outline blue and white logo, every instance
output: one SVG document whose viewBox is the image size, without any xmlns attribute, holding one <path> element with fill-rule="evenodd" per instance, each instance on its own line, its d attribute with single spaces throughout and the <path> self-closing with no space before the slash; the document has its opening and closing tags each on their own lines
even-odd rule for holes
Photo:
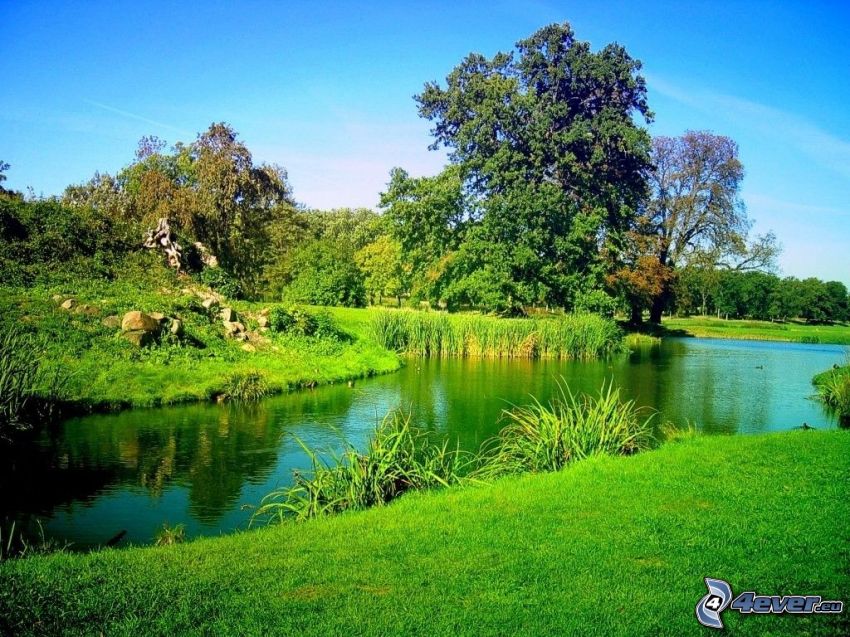
<svg viewBox="0 0 850 637">
<path fill-rule="evenodd" d="M 720 614 L 729 604 L 733 598 L 731 587 L 727 582 L 706 577 L 705 582 L 709 592 L 700 600 L 696 607 L 696 617 L 701 624 L 708 627 L 719 629 L 723 629 L 723 624 L 720 618 Z"/>
</svg>

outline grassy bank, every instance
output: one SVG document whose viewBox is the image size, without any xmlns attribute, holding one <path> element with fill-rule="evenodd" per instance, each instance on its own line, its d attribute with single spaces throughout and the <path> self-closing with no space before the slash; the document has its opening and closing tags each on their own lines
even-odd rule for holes
<svg viewBox="0 0 850 637">
<path fill-rule="evenodd" d="M 826 371 L 815 376 L 813 382 L 818 392 L 819 397 L 826 405 L 835 410 L 842 419 L 850 419 L 850 365 Z"/>
<path fill-rule="evenodd" d="M 227 337 L 217 310 L 204 309 L 200 295 L 210 291 L 188 279 L 176 277 L 159 266 L 148 275 L 138 273 L 118 281 L 75 280 L 71 283 L 27 288 L 0 288 L 0 312 L 5 322 L 38 339 L 41 348 L 38 354 L 48 375 L 58 368 L 64 374 L 63 398 L 76 406 L 95 409 L 132 406 L 149 406 L 211 399 L 256 376 L 265 394 L 394 371 L 401 365 L 398 357 L 368 337 L 361 320 L 353 320 L 349 313 L 341 313 L 335 320 L 340 338 L 310 338 L 259 330 L 259 313 L 270 305 L 222 300 L 221 305 L 233 307 L 250 336 L 247 342 Z M 121 337 L 119 326 L 103 324 L 108 317 L 121 317 L 130 310 L 161 313 L 181 320 L 184 333 L 181 338 L 162 338 L 149 347 L 138 348 Z M 62 299 L 74 298 L 76 306 L 68 311 L 59 305 Z"/>
<path fill-rule="evenodd" d="M 689 336 L 713 338 L 722 338 L 752 340 L 763 340 L 805 343 L 838 344 L 850 345 L 850 325 L 841 324 L 827 325 L 814 325 L 803 322 L 791 321 L 780 323 L 765 321 L 737 320 L 728 320 L 705 317 L 691 317 L 689 318 L 664 318 L 662 325 L 666 334 L 671 335 L 678 333 Z"/>
<path fill-rule="evenodd" d="M 754 590 L 767 594 L 818 594 L 830 599 L 845 599 L 850 586 L 850 547 L 847 542 L 850 440 L 848 432 L 799 432 L 759 436 L 697 437 L 628 458 L 593 458 L 557 473 L 503 479 L 490 486 L 407 495 L 391 506 L 169 547 L 103 551 L 89 555 L 64 554 L 0 563 L 0 629 L 21 634 L 254 634 L 559 635 L 705 634 L 694 618 L 694 606 L 705 593 L 703 576 L 728 579 L 735 591 Z M 847 634 L 850 616 L 742 616 L 727 611 L 722 618 L 732 634 Z"/>
<path fill-rule="evenodd" d="M 507 319 L 468 314 L 452 315 L 437 312 L 395 311 L 376 312 L 372 328 L 375 340 L 388 349 L 418 356 L 443 357 L 531 358 L 590 359 L 602 357 L 618 351 L 622 346 L 622 335 L 613 321 L 591 314 L 570 314 L 554 318 L 532 319 Z"/>
</svg>

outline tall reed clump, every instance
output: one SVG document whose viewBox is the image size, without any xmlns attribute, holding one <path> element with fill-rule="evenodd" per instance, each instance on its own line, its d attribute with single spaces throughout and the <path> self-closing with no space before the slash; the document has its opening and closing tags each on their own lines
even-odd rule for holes
<svg viewBox="0 0 850 637">
<path fill-rule="evenodd" d="M 842 417 L 846 418 L 850 417 L 850 364 L 818 375 L 814 380 L 820 400 L 834 410 Z"/>
<path fill-rule="evenodd" d="M 238 372 L 233 374 L 226 379 L 222 395 L 225 400 L 240 402 L 248 402 L 262 399 L 270 394 L 270 389 L 267 382 L 261 373 L 254 371 Z"/>
<path fill-rule="evenodd" d="M 647 415 L 631 401 L 621 401 L 620 390 L 611 383 L 603 384 L 597 396 L 575 395 L 563 380 L 557 383 L 557 395 L 545 406 L 535 398 L 530 406 L 517 407 L 503 413 L 509 422 L 494 439 L 485 444 L 477 477 L 490 478 L 513 473 L 558 471 L 570 463 L 596 455 L 629 455 L 648 448 L 653 440 L 651 422 L 655 414 Z"/>
<path fill-rule="evenodd" d="M 5 327 L 0 332 L 0 439 L 9 437 L 13 431 L 27 428 L 37 419 L 50 415 L 53 405 L 57 401 L 61 381 L 58 374 L 48 375 L 42 365 L 39 344 L 33 335 L 24 333 L 14 327 Z"/>
<path fill-rule="evenodd" d="M 435 357 L 540 358 L 569 359 L 592 359 L 606 356 L 623 349 L 622 333 L 612 320 L 593 314 L 571 314 L 555 318 L 510 319 L 471 315 L 450 315 L 440 312 L 394 311 L 387 310 L 376 313 L 371 326 L 373 336 L 384 348 L 416 356 Z"/>
<path fill-rule="evenodd" d="M 306 519 L 353 509 L 361 509 L 387 503 L 409 491 L 447 486 L 460 483 L 472 459 L 471 455 L 449 446 L 448 441 L 436 443 L 430 434 L 411 426 L 410 415 L 396 410 L 387 414 L 362 452 L 350 446 L 342 454 L 327 461 L 320 458 L 317 453 L 299 442 L 311 459 L 312 469 L 308 474 L 296 473 L 294 485 L 273 492 L 264 498 L 254 516 L 278 521 L 287 518 Z"/>
</svg>

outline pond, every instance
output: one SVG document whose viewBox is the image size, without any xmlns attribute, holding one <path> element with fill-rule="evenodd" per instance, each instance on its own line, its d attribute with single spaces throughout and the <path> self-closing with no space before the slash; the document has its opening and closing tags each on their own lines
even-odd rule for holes
<svg viewBox="0 0 850 637">
<path fill-rule="evenodd" d="M 0 466 L 0 520 L 30 524 L 40 519 L 46 535 L 72 543 L 71 548 L 80 549 L 101 545 L 122 533 L 119 544 L 150 543 L 164 523 L 185 525 L 187 537 L 226 533 L 246 527 L 253 507 L 273 488 L 290 482 L 292 470 L 310 466 L 295 437 L 323 450 L 339 450 L 345 440 L 361 444 L 383 414 L 397 405 L 412 410 L 415 423 L 456 439 L 463 448 L 474 449 L 497 432 L 502 409 L 529 401 L 529 394 L 544 400 L 550 396 L 557 377 L 563 376 L 574 390 L 596 392 L 604 379 L 614 378 L 626 397 L 658 411 L 656 422 L 691 423 L 707 433 L 727 434 L 787 430 L 805 423 L 818 428 L 836 427 L 836 421 L 812 396 L 811 376 L 843 361 L 846 348 L 839 346 L 676 338 L 613 360 L 588 362 L 411 359 L 401 371 L 390 375 L 276 397 L 257 404 L 239 406 L 202 404 L 74 418 L 43 434 L 28 450 L 19 450 Z"/>
</svg>

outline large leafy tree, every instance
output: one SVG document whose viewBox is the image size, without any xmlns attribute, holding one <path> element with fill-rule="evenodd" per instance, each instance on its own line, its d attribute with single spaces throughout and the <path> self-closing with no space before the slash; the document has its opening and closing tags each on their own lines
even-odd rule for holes
<svg viewBox="0 0 850 637">
<path fill-rule="evenodd" d="M 613 44 L 593 53 L 588 43 L 577 40 L 569 24 L 551 24 L 518 43 L 514 52 L 497 54 L 492 58 L 470 53 L 447 77 L 445 85 L 430 82 L 417 98 L 421 115 L 433 122 L 434 147 L 445 146 L 475 204 L 474 249 L 464 250 L 468 258 L 462 269 L 471 281 L 486 281 L 489 294 L 508 297 L 501 300 L 511 306 L 541 301 L 568 306 L 579 287 L 586 287 L 588 276 L 602 281 L 600 249 L 618 250 L 637 206 L 646 192 L 645 173 L 649 165 L 649 136 L 632 118 L 637 115 L 650 120 L 644 79 L 638 74 L 642 64 L 630 57 L 623 47 Z"/>
<path fill-rule="evenodd" d="M 660 322 L 662 312 L 670 299 L 675 269 L 687 266 L 743 270 L 771 268 L 778 250 L 774 235 L 768 234 L 747 243 L 748 235 L 751 225 L 739 193 L 744 171 L 735 142 L 727 137 L 705 132 L 690 131 L 680 137 L 655 137 L 652 144 L 653 169 L 648 172 L 651 193 L 633 230 L 632 240 L 641 256 L 651 255 L 657 262 L 654 267 L 658 290 L 649 301 L 651 322 Z"/>
</svg>

